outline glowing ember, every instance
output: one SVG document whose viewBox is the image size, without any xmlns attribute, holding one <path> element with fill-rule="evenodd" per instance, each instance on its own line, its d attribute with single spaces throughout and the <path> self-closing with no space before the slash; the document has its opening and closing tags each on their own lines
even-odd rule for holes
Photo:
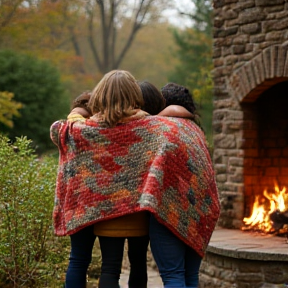
<svg viewBox="0 0 288 288">
<path fill-rule="evenodd" d="M 275 193 L 269 193 L 265 189 L 262 196 L 256 196 L 255 201 L 253 205 L 252 213 L 250 217 L 243 218 L 243 220 L 246 226 L 241 229 L 245 230 L 249 230 L 251 229 L 256 230 L 260 230 L 266 232 L 270 232 L 273 227 L 273 223 L 270 219 L 270 214 L 277 210 L 284 213 L 288 208 L 285 207 L 285 200 L 284 196 L 286 192 L 286 186 L 281 191 L 276 183 L 275 186 Z"/>
</svg>

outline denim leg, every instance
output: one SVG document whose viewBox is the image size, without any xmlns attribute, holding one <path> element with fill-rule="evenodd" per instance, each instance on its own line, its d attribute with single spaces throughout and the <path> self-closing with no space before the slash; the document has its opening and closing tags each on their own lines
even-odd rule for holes
<svg viewBox="0 0 288 288">
<path fill-rule="evenodd" d="M 150 236 L 150 242 L 152 253 L 158 267 L 160 275 L 162 279 L 165 288 L 171 287 L 176 288 L 185 287 L 185 244 L 179 239 L 167 228 L 156 220 L 154 216 L 151 215 L 149 232 Z"/>
<path fill-rule="evenodd" d="M 146 236 L 136 237 L 128 237 L 128 256 L 130 264 L 130 272 L 128 284 L 128 288 L 147 288 L 147 283 L 148 279 L 147 272 L 147 252 L 149 241 L 149 237 L 147 234 Z"/>
<path fill-rule="evenodd" d="M 87 270 L 92 258 L 92 251 L 93 247 L 96 237 L 93 232 L 93 225 L 84 228 L 72 235 L 70 235 L 71 245 L 71 249 L 68 268 L 67 270 L 66 277 L 65 288 L 86 288 L 86 278 Z"/>
<path fill-rule="evenodd" d="M 99 288 L 119 288 L 119 281 L 121 272 L 123 256 L 125 237 L 109 237 L 99 236 L 99 240 L 102 257 L 101 275 L 99 281 Z"/>
<path fill-rule="evenodd" d="M 198 253 L 193 249 L 187 245 L 186 244 L 186 248 L 185 267 L 185 272 L 186 288 L 196 288 L 198 287 L 199 275 L 199 270 L 201 263 L 202 259 Z"/>
</svg>

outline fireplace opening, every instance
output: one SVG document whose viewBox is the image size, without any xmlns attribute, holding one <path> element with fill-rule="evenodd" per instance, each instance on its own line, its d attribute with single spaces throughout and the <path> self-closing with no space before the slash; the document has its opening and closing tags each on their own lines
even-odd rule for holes
<svg viewBox="0 0 288 288">
<path fill-rule="evenodd" d="M 243 103 L 242 106 L 244 114 L 243 133 L 243 137 L 244 161 L 243 165 L 244 189 L 244 216 L 242 229 L 255 230 L 269 233 L 274 232 L 280 234 L 288 232 L 286 221 L 288 222 L 288 117 L 288 80 L 275 85 L 264 92 L 252 103 Z"/>
</svg>

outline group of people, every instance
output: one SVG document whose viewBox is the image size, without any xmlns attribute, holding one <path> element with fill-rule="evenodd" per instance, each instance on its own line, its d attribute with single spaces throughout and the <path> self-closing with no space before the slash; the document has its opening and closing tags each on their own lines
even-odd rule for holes
<svg viewBox="0 0 288 288">
<path fill-rule="evenodd" d="M 119 284 L 125 240 L 128 240 L 128 256 L 130 264 L 129 288 L 147 288 L 147 251 L 149 243 L 165 288 L 172 287 L 197 287 L 200 264 L 219 216 L 220 208 L 213 167 L 192 95 L 185 87 L 172 83 L 165 85 L 160 91 L 151 82 L 139 82 L 126 70 L 113 70 L 105 75 L 92 91 L 85 92 L 76 98 L 67 119 L 56 121 L 50 128 L 51 139 L 59 148 L 59 164 L 56 187 L 55 204 L 53 214 L 55 234 L 59 236 L 69 235 L 71 240 L 71 250 L 65 284 L 66 288 L 86 288 L 86 273 L 91 260 L 93 247 L 96 237 L 99 238 L 102 260 L 99 288 L 119 288 Z"/>
</svg>

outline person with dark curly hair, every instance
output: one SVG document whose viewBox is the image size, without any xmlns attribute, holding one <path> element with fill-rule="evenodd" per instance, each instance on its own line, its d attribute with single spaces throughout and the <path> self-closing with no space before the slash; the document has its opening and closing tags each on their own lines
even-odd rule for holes
<svg viewBox="0 0 288 288">
<path fill-rule="evenodd" d="M 172 113 L 173 110 L 176 115 L 178 113 L 180 116 L 178 117 L 182 117 L 186 118 L 186 116 L 181 116 L 181 114 L 179 113 L 184 113 L 182 107 L 183 107 L 193 115 L 192 118 L 195 123 L 202 129 L 200 121 L 200 116 L 197 110 L 197 105 L 194 101 L 193 96 L 189 89 L 181 85 L 171 82 L 162 87 L 161 90 L 162 94 L 166 102 L 166 108 L 167 110 L 169 106 L 169 113 Z M 168 111 L 164 109 L 159 115 L 165 116 L 164 113 Z"/>
<path fill-rule="evenodd" d="M 168 228 L 157 220 L 155 216 L 151 214 L 150 219 L 149 231 L 151 251 L 158 267 L 160 275 L 164 284 L 164 287 L 179 287 L 194 288 L 198 287 L 199 270 L 202 258 L 195 250 L 180 239 Z M 196 107 L 196 105 L 189 90 L 185 87 L 174 83 L 169 83 L 161 89 L 162 94 L 166 103 L 166 108 L 161 111 L 158 115 L 165 116 L 171 116 L 185 118 L 189 118 L 200 126 L 199 116 Z"/>
</svg>

